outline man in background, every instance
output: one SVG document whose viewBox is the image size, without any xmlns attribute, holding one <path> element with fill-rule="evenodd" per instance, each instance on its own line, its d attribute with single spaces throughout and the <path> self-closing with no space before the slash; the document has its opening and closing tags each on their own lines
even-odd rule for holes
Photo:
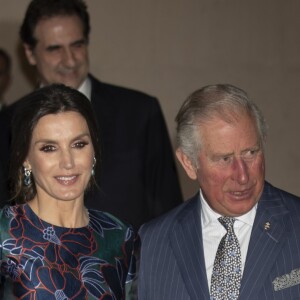
<svg viewBox="0 0 300 300">
<path fill-rule="evenodd" d="M 7 91 L 10 85 L 11 81 L 11 59 L 9 55 L 5 50 L 0 48 L 0 110 L 4 108 L 5 104 L 5 94 Z"/>
<path fill-rule="evenodd" d="M 140 92 L 101 82 L 89 73 L 88 45 L 90 29 L 89 16 L 86 5 L 83 0 L 34 0 L 29 3 L 20 31 L 20 36 L 24 46 L 26 56 L 30 64 L 36 67 L 39 79 L 39 87 L 55 83 L 61 83 L 79 90 L 89 98 L 100 127 L 99 141 L 102 151 L 102 160 L 98 162 L 101 172 L 96 178 L 99 188 L 88 193 L 86 207 L 107 211 L 128 222 L 137 228 L 143 223 L 169 210 L 181 202 L 182 198 L 170 141 L 161 109 L 157 99 Z M 9 150 L 8 144 L 9 134 L 8 121 L 17 103 L 4 114 L 0 114 L 0 133 L 6 144 L 1 148 L 0 157 L 7 165 Z"/>
<path fill-rule="evenodd" d="M 2 48 L 0 48 L 0 111 L 6 107 L 5 99 L 5 95 L 11 83 L 11 58 L 9 54 Z M 4 183 L 6 182 L 5 177 L 7 175 L 4 171 L 4 166 L 1 165 L 3 164 L 0 160 L 0 196 L 1 202 L 8 197 L 6 188 Z"/>
<path fill-rule="evenodd" d="M 177 157 L 189 177 L 199 183 L 199 191 L 194 197 L 177 208 L 141 227 L 140 232 L 142 246 L 141 250 L 139 284 L 139 300 L 148 299 L 181 300 L 195 299 L 212 300 L 269 300 L 298 299 L 300 294 L 300 198 L 277 188 L 265 181 L 265 167 L 264 148 L 266 140 L 266 126 L 262 114 L 243 90 L 228 84 L 207 86 L 196 91 L 184 102 L 177 116 L 177 138 L 178 142 Z"/>
</svg>

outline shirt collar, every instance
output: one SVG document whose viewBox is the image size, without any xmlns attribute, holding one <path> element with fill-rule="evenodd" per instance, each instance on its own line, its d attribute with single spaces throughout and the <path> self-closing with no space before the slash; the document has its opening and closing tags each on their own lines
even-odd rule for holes
<svg viewBox="0 0 300 300">
<path fill-rule="evenodd" d="M 77 90 L 83 94 L 90 100 L 91 100 L 91 81 L 89 77 L 86 77 L 86 78 Z M 44 87 L 44 84 L 41 84 L 40 87 Z"/>
<path fill-rule="evenodd" d="M 87 77 L 78 89 L 78 91 L 82 93 L 90 100 L 91 100 L 91 81 L 89 77 Z"/>
<path fill-rule="evenodd" d="M 221 217 L 221 215 L 214 211 L 208 204 L 203 194 L 201 188 L 200 190 L 201 211 L 201 213 L 202 223 L 204 227 L 208 226 L 208 224 L 212 222 L 216 222 L 219 217 Z M 248 225 L 253 226 L 257 208 L 257 202 L 252 209 L 250 211 L 245 214 L 235 218 L 237 220 Z"/>
</svg>

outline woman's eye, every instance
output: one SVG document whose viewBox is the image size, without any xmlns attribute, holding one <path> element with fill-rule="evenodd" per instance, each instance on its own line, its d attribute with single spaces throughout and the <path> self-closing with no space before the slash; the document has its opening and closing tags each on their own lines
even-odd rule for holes
<svg viewBox="0 0 300 300">
<path fill-rule="evenodd" d="M 46 145 L 42 147 L 41 146 L 40 151 L 47 152 L 51 152 L 55 150 L 55 147 L 52 145 Z"/>
<path fill-rule="evenodd" d="M 85 147 L 88 143 L 83 141 L 78 141 L 80 142 L 76 142 L 73 147 L 75 148 L 79 148 L 80 149 Z"/>
</svg>

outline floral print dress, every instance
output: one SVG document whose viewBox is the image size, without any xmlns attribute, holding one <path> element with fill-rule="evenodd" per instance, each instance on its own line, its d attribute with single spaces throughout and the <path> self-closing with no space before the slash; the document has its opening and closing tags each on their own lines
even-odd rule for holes
<svg viewBox="0 0 300 300">
<path fill-rule="evenodd" d="M 135 263 L 133 254 L 134 242 L 134 234 L 132 229 L 108 213 L 93 210 L 89 210 L 89 225 L 81 228 L 65 228 L 52 225 L 42 220 L 33 212 L 28 204 L 4 207 L 0 212 L 0 270 L 2 277 L 3 294 L 3 299 L 46 300 L 67 300 L 76 299 L 80 300 L 101 299 L 128 299 L 135 271 Z"/>
</svg>

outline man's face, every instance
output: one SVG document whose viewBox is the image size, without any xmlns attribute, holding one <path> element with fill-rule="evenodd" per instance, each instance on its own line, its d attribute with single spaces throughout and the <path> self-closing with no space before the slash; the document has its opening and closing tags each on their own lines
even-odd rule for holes
<svg viewBox="0 0 300 300">
<path fill-rule="evenodd" d="M 71 16 L 57 16 L 43 19 L 39 21 L 34 31 L 34 35 L 37 41 L 36 45 L 33 49 L 28 46 L 30 45 L 24 45 L 27 58 L 30 64 L 36 66 L 42 85 L 48 85 L 54 83 L 62 83 L 66 85 L 77 89 L 83 82 L 87 76 L 89 67 L 88 60 L 88 50 L 86 38 L 84 37 L 83 30 L 83 26 L 81 20 L 75 15 Z"/>
<path fill-rule="evenodd" d="M 229 216 L 239 216 L 249 212 L 259 199 L 263 189 L 264 181 L 264 156 L 259 137 L 254 121 L 248 116 L 242 113 L 234 123 L 228 123 L 216 117 L 201 126 L 202 147 L 198 157 L 198 169 L 188 170 L 187 173 L 193 179 L 197 179 L 201 188 L 205 198 L 212 209 L 222 215 Z"/>
</svg>

